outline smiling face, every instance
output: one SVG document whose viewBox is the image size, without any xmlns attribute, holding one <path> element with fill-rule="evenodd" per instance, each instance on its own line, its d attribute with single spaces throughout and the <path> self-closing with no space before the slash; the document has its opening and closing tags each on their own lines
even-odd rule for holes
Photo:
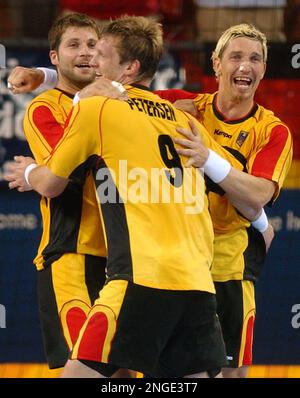
<svg viewBox="0 0 300 398">
<path fill-rule="evenodd" d="M 121 63 L 120 57 L 118 51 L 118 47 L 120 39 L 111 35 L 106 35 L 101 38 L 96 45 L 97 53 L 92 62 L 94 65 L 96 70 L 97 76 L 102 76 L 108 79 L 117 81 L 121 83 L 127 83 L 127 76 L 130 65 L 130 62 Z"/>
<path fill-rule="evenodd" d="M 263 60 L 263 51 L 261 43 L 259 41 L 243 37 L 238 37 L 230 40 L 221 57 L 221 59 L 216 57 L 213 61 L 214 70 L 218 79 L 219 85 L 219 95 L 224 95 L 232 99 L 243 101 L 253 100 L 254 95 L 261 79 L 263 78 L 266 66 Z"/>
<path fill-rule="evenodd" d="M 95 47 L 98 40 L 96 32 L 92 29 L 88 27 L 68 27 L 63 34 L 57 51 L 52 49 L 50 52 L 50 58 L 53 65 L 57 66 L 60 84 L 67 87 L 75 87 L 80 90 L 95 79 L 95 72 L 94 68 L 90 66 L 90 62 L 96 52 Z"/>
</svg>

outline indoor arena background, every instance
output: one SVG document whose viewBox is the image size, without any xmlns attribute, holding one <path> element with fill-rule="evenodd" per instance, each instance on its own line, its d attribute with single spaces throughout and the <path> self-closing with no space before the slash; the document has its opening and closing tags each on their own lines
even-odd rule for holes
<svg viewBox="0 0 300 398">
<path fill-rule="evenodd" d="M 165 27 L 166 49 L 152 88 L 161 89 L 174 87 L 199 92 L 213 92 L 217 86 L 211 69 L 210 55 L 224 22 L 220 20 L 224 1 L 211 1 L 210 6 L 214 3 L 214 26 L 207 32 L 197 17 L 201 11 L 201 1 L 186 0 L 134 1 L 129 2 L 92 0 L 78 1 L 39 0 L 21 1 L 0 0 L 0 41 L 6 48 L 6 68 L 0 69 L 0 280 L 0 377 L 24 377 L 55 376 L 58 372 L 46 372 L 46 366 L 36 365 L 45 363 L 36 300 L 36 275 L 32 261 L 36 252 L 41 229 L 37 194 L 31 192 L 22 194 L 8 190 L 7 185 L 3 180 L 3 173 L 7 164 L 15 154 L 29 154 L 28 148 L 23 134 L 22 121 L 26 104 L 35 94 L 14 96 L 6 89 L 6 79 L 11 68 L 17 65 L 28 66 L 48 66 L 47 31 L 56 16 L 69 9 L 88 13 L 99 20 L 124 13 L 154 15 L 162 20 Z M 257 301 L 257 316 L 254 339 L 254 363 L 249 376 L 266 377 L 300 377 L 300 272 L 300 1 L 266 1 L 273 6 L 267 11 L 263 1 L 252 1 L 251 13 L 244 16 L 243 1 L 235 1 L 231 9 L 236 18 L 229 23 L 252 22 L 268 35 L 270 40 L 267 73 L 259 88 L 256 98 L 259 103 L 272 110 L 290 127 L 294 141 L 294 158 L 292 167 L 279 200 L 266 211 L 276 231 L 276 237 L 271 248 L 261 277 L 256 287 Z M 271 24 L 263 13 L 272 9 L 274 14 Z"/>
</svg>

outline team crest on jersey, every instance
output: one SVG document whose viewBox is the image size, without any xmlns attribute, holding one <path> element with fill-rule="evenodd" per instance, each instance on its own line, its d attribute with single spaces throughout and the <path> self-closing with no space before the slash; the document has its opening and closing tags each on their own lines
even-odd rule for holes
<svg viewBox="0 0 300 398">
<path fill-rule="evenodd" d="M 244 131 L 241 131 L 236 141 L 236 144 L 240 147 L 242 146 L 247 137 L 249 133 Z"/>
</svg>

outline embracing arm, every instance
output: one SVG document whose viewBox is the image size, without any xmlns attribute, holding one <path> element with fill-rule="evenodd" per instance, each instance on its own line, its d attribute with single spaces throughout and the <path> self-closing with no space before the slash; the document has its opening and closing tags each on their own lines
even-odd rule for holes
<svg viewBox="0 0 300 398">
<path fill-rule="evenodd" d="M 175 143 L 181 146 L 177 148 L 177 152 L 182 155 L 187 157 L 186 167 L 204 168 L 205 174 L 209 177 L 223 189 L 231 203 L 248 219 L 252 220 L 257 218 L 261 211 L 262 207 L 272 199 L 277 185 L 272 181 L 267 179 L 250 175 L 249 174 L 231 167 L 230 163 L 215 152 L 207 148 L 200 136 L 195 124 L 191 119 L 190 123 L 191 131 L 177 127 L 177 131 L 182 134 L 185 138 L 174 138 Z"/>
<path fill-rule="evenodd" d="M 9 183 L 9 189 L 16 189 L 20 192 L 27 191 L 33 189 L 43 196 L 50 198 L 56 197 L 62 193 L 68 184 L 68 179 L 59 177 L 53 174 L 50 169 L 45 166 L 38 166 L 31 157 L 15 156 L 15 162 L 9 166 L 8 174 L 4 177 Z"/>
<path fill-rule="evenodd" d="M 272 181 L 264 178 L 256 177 L 230 166 L 229 162 L 213 151 L 209 150 L 204 144 L 194 123 L 190 121 L 191 131 L 180 128 L 176 128 L 186 139 L 173 138 L 176 143 L 182 146 L 176 149 L 178 153 L 187 157 L 186 167 L 191 167 L 204 168 L 204 172 L 225 191 L 226 196 L 233 206 L 246 218 L 252 222 L 252 226 L 262 233 L 266 247 L 266 251 L 268 251 L 274 237 L 274 230 L 272 226 L 268 221 L 267 217 L 262 207 L 271 200 L 275 192 L 276 184 Z"/>
<path fill-rule="evenodd" d="M 48 167 L 44 166 L 38 166 L 31 171 L 28 177 L 28 181 L 32 188 L 36 191 L 43 196 L 50 198 L 56 197 L 62 193 L 66 187 L 68 183 L 68 179 L 67 179 L 54 175 Z"/>
<path fill-rule="evenodd" d="M 232 166 L 229 173 L 219 184 L 226 193 L 226 195 L 231 203 L 250 220 L 256 219 L 261 210 L 272 198 L 276 189 L 276 185 L 274 182 L 264 178 L 256 177 L 244 172 L 235 169 Z M 245 213 L 248 207 L 247 216 Z"/>
</svg>

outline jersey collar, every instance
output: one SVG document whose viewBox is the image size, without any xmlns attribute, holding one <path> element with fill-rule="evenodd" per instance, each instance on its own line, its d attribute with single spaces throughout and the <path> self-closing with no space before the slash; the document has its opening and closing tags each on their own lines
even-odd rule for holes
<svg viewBox="0 0 300 398">
<path fill-rule="evenodd" d="M 65 95 L 72 99 L 74 98 L 74 95 L 71 94 L 63 90 L 56 87 L 55 89 L 59 91 Z"/>
<path fill-rule="evenodd" d="M 148 87 L 144 85 L 136 83 L 132 83 L 134 84 L 130 84 L 130 86 L 140 89 L 148 91 L 152 92 L 150 91 L 152 90 Z"/>
<path fill-rule="evenodd" d="M 258 110 L 258 106 L 255 102 L 249 113 L 242 117 L 237 119 L 227 119 L 223 113 L 219 110 L 216 103 L 217 93 L 216 93 L 213 98 L 212 106 L 213 110 L 214 113 L 217 118 L 222 121 L 229 124 L 237 124 L 242 122 L 254 116 L 257 110 Z"/>
</svg>

